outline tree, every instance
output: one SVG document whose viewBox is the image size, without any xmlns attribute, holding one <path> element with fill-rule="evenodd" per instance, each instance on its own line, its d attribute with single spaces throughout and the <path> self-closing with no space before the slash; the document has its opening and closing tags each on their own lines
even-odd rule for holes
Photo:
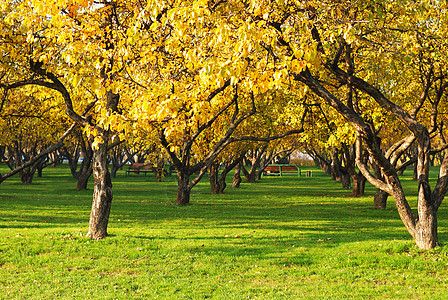
<svg viewBox="0 0 448 300">
<path fill-rule="evenodd" d="M 126 78 L 128 85 L 127 92 L 134 96 L 126 99 L 132 100 L 129 123 L 123 125 L 126 132 L 133 132 L 137 127 L 146 128 L 148 133 L 157 130 L 161 144 L 165 149 L 177 170 L 178 182 L 177 204 L 184 205 L 189 203 L 191 190 L 202 177 L 207 169 L 224 149 L 233 142 L 260 138 L 252 135 L 238 135 L 238 128 L 246 123 L 269 103 L 273 102 L 275 82 L 272 76 L 276 70 L 271 62 L 267 61 L 266 54 L 270 51 L 268 46 L 261 52 L 254 50 L 260 47 L 259 43 L 251 40 L 251 36 L 258 33 L 254 31 L 246 32 L 239 29 L 245 22 L 241 16 L 241 11 L 234 10 L 233 5 L 228 5 L 223 2 L 191 1 L 161 1 L 157 3 L 150 3 L 147 7 L 135 6 L 139 13 L 134 15 L 136 26 L 128 32 L 127 58 L 130 62 Z M 303 131 L 300 126 L 276 135 L 262 136 L 266 141 Z M 214 136 L 207 147 L 200 147 L 208 136 Z M 282 74 L 278 72 L 276 81 L 280 81 Z M 264 71 L 258 67 L 263 64 L 267 65 Z M 240 39 L 242 34 L 247 35 L 242 43 Z M 229 18 L 234 12 L 238 14 Z M 242 4 L 234 4 L 241 8 Z"/>
<path fill-rule="evenodd" d="M 80 3 L 73 1 L 52 2 L 42 1 L 23 1 L 19 2 L 11 1 L 2 4 L 6 15 L 2 23 L 1 52 L 7 54 L 2 61 L 1 68 L 4 93 L 2 105 L 7 101 L 9 91 L 31 85 L 38 86 L 44 89 L 58 92 L 64 103 L 66 114 L 93 137 L 93 163 L 94 183 L 93 202 L 88 235 L 96 240 L 107 236 L 107 226 L 112 198 L 112 186 L 107 165 L 107 152 L 109 144 L 114 137 L 107 124 L 103 123 L 102 118 L 113 119 L 112 115 L 118 110 L 119 95 L 113 91 L 111 86 L 115 75 L 116 58 L 113 54 L 114 44 L 118 39 L 112 30 L 120 25 L 116 23 L 116 3 L 104 2 L 100 5 L 87 1 Z M 96 116 L 85 114 L 95 105 Z M 83 113 L 77 113 L 82 107 L 87 108 Z M 72 100 L 76 100 L 76 107 Z"/>
<path fill-rule="evenodd" d="M 242 161 L 243 155 L 240 153 L 235 153 L 232 155 L 227 155 L 226 158 L 219 160 L 222 162 L 215 162 L 209 166 L 209 178 L 211 189 L 211 194 L 223 194 L 226 187 L 227 186 L 226 181 L 227 174 L 233 169 Z M 220 173 L 221 166 L 224 167 Z"/>
<path fill-rule="evenodd" d="M 425 4 L 413 3 L 404 7 L 394 3 L 381 4 L 341 2 L 342 3 L 322 3 L 317 7 L 295 7 L 295 15 L 285 10 L 282 14 L 276 8 L 276 15 L 260 16 L 278 35 L 279 50 L 292 58 L 306 62 L 301 71 L 291 70 L 290 73 L 294 80 L 301 82 L 344 117 L 355 128 L 357 145 L 356 162 L 361 172 L 374 186 L 388 193 L 394 198 L 400 217 L 419 248 L 426 250 L 435 247 L 438 242 L 436 213 L 448 188 L 448 158 L 442 164 L 436 186 L 432 192 L 429 183 L 429 158 L 434 133 L 442 127 L 438 120 L 438 110 L 441 98 L 445 90 L 445 70 L 441 59 L 445 53 L 445 32 L 436 29 L 446 27 L 446 5 L 439 3 Z M 382 110 L 390 114 L 409 129 L 409 135 L 397 143 L 397 149 L 393 156 L 387 157 L 380 145 L 373 119 L 363 114 L 363 104 L 349 91 L 356 91 L 363 94 Z M 417 144 L 418 200 L 417 215 L 412 211 L 402 188 L 394 160 L 401 155 L 411 142 Z M 314 50 L 310 56 L 299 56 L 296 49 L 306 41 L 297 39 L 299 26 L 293 28 L 288 25 L 293 22 L 307 23 L 310 38 L 308 42 Z M 366 149 L 374 163 L 378 165 L 381 171 L 382 179 L 372 175 L 364 161 L 362 149 Z M 408 89 L 403 89 L 406 99 L 394 94 L 395 88 L 394 80 L 403 85 L 407 79 Z M 410 69 L 414 74 L 423 75 L 430 80 L 419 80 L 419 76 L 403 78 L 400 73 L 409 74 Z M 382 72 L 391 72 L 395 67 L 394 78 L 384 78 Z M 374 55 L 379 49 L 386 49 L 386 53 Z M 422 107 L 428 107 L 428 118 Z M 335 80 L 338 85 L 328 85 Z M 401 66 L 396 61 L 404 62 Z M 282 22 L 276 22 L 280 17 Z M 404 69 L 398 70 L 403 65 Z M 434 50 L 437 54 L 431 54 Z M 420 90 L 420 96 L 416 92 Z"/>
<path fill-rule="evenodd" d="M 78 130 L 74 132 L 74 137 L 71 143 L 68 143 L 60 150 L 68 161 L 73 178 L 77 181 L 77 185 L 76 190 L 83 190 L 87 189 L 87 184 L 90 177 L 93 171 L 92 166 L 92 162 L 93 152 L 92 147 L 93 137 L 85 137 L 83 133 Z M 78 170 L 78 160 L 82 157 L 81 163 Z"/>
<path fill-rule="evenodd" d="M 31 184 L 36 171 L 41 175 L 44 167 L 48 166 L 49 154 L 62 146 L 55 144 L 60 132 L 70 125 L 55 101 L 52 94 L 43 94 L 32 88 L 22 91 L 16 91 L 10 95 L 11 100 L 3 105 L 3 109 L 0 113 L 0 120 L 3 129 L 0 135 L 0 142 L 7 150 L 7 157 L 6 162 L 11 171 L 1 176 L 0 182 L 13 175 L 18 173 L 23 184 Z"/>
</svg>

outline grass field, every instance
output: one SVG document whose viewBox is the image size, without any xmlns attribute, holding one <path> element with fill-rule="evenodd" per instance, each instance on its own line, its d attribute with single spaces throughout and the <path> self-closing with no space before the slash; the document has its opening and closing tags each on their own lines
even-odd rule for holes
<svg viewBox="0 0 448 300">
<path fill-rule="evenodd" d="M 193 190 L 192 205 L 181 207 L 173 205 L 176 189 L 175 177 L 168 177 L 158 184 L 153 176 L 125 176 L 123 171 L 114 181 L 114 198 L 109 225 L 109 237 L 103 240 L 95 241 L 85 238 L 90 210 L 92 190 L 77 192 L 68 170 L 60 167 L 44 169 L 44 178 L 35 178 L 33 185 L 23 186 L 16 177 L 0 184 L 0 299 L 305 299 L 446 299 L 448 290 L 448 211 L 444 203 L 439 211 L 439 237 L 443 245 L 425 253 L 417 250 L 401 222 L 391 199 L 385 211 L 374 210 L 372 200 L 374 189 L 369 185 L 366 198 L 350 198 L 340 185 L 315 169 L 311 178 L 291 176 L 280 178 L 266 177 L 256 184 L 243 184 L 240 189 L 226 188 L 226 195 L 210 195 L 207 179 Z M 415 193 L 416 184 L 405 177 L 403 181 L 410 194 Z"/>
</svg>

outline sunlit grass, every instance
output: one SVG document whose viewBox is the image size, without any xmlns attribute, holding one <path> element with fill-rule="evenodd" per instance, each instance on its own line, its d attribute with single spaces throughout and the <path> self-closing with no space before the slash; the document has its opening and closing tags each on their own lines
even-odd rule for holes
<svg viewBox="0 0 448 300">
<path fill-rule="evenodd" d="M 439 233 L 442 246 L 427 252 L 418 251 L 399 219 L 391 199 L 385 211 L 374 210 L 372 200 L 374 189 L 368 185 L 366 197 L 350 198 L 347 191 L 314 168 L 312 178 L 291 176 L 280 178 L 266 177 L 256 184 L 243 184 L 240 189 L 227 188 L 225 195 L 210 195 L 206 180 L 193 190 L 192 205 L 181 207 L 172 205 L 176 191 L 175 177 L 166 177 L 160 184 L 151 176 L 125 176 L 121 172 L 114 182 L 114 198 L 109 226 L 109 237 L 98 242 L 85 238 L 90 210 L 92 190 L 78 192 L 74 190 L 76 184 L 71 178 L 67 168 L 46 169 L 43 178 L 36 178 L 33 185 L 23 186 L 16 177 L 0 185 L 0 299 L 42 299 L 55 298 L 128 299 L 132 298 L 153 299 L 296 299 L 301 298 L 318 299 L 364 298 L 441 299 L 446 297 L 448 273 L 446 205 L 442 205 L 439 214 Z M 404 184 L 411 193 L 415 193 L 415 182 L 405 179 Z"/>
</svg>

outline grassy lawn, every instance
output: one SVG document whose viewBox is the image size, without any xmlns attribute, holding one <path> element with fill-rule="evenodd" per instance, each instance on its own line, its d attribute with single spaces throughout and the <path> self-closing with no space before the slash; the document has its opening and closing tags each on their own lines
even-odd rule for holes
<svg viewBox="0 0 448 300">
<path fill-rule="evenodd" d="M 109 225 L 109 237 L 99 241 L 93 241 L 84 237 L 87 231 L 92 190 L 77 192 L 67 169 L 61 168 L 46 168 L 43 178 L 35 178 L 33 185 L 23 186 L 16 177 L 0 184 L 0 299 L 253 299 L 343 299 L 348 298 L 389 299 L 445 299 L 448 288 L 448 212 L 445 203 L 439 210 L 439 237 L 443 245 L 429 252 L 418 251 L 399 218 L 391 198 L 386 211 L 373 210 L 373 188 L 368 185 L 366 198 L 350 198 L 340 185 L 314 168 L 312 178 L 291 176 L 281 178 L 266 177 L 256 184 L 242 184 L 240 189 L 226 188 L 226 195 L 210 195 L 207 179 L 193 190 L 192 205 L 181 207 L 173 205 L 176 191 L 175 177 L 168 177 L 158 184 L 153 176 L 124 176 L 123 170 L 114 181 L 114 199 Z M 402 180 L 411 194 L 416 192 L 416 183 L 406 177 Z"/>
</svg>

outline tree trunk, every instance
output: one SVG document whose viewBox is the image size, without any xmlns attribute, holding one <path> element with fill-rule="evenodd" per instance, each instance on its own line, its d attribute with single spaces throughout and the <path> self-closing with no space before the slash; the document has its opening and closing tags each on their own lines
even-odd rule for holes
<svg viewBox="0 0 448 300">
<path fill-rule="evenodd" d="M 121 168 L 115 164 L 112 164 L 111 167 L 111 172 L 110 170 L 111 176 L 111 178 L 115 178 L 118 170 Z"/>
<path fill-rule="evenodd" d="M 236 165 L 233 179 L 232 184 L 232 188 L 239 188 L 240 186 L 241 181 L 242 181 L 240 173 L 241 173 L 242 163 L 243 162 L 241 162 Z"/>
<path fill-rule="evenodd" d="M 219 183 L 219 187 L 218 194 L 224 194 L 224 191 L 227 185 L 225 181 L 226 177 L 226 176 L 228 172 L 225 172 L 223 171 L 220 176 L 218 181 Z"/>
<path fill-rule="evenodd" d="M 80 168 L 78 172 L 76 172 L 76 178 L 78 182 L 77 185 L 76 190 L 83 190 L 87 189 L 87 187 L 88 181 L 93 171 L 92 166 L 93 151 L 91 145 L 91 141 L 89 140 L 88 139 L 85 143 L 82 139 L 81 142 L 82 143 L 81 151 L 83 158 Z"/>
<path fill-rule="evenodd" d="M 248 172 L 246 169 L 243 162 L 241 169 L 245 178 L 246 182 L 251 183 L 255 183 L 258 178 L 259 175 L 261 177 L 262 170 L 258 176 L 257 170 L 258 172 L 263 161 L 263 158 L 265 154 L 268 144 L 266 144 L 260 148 L 255 150 L 250 153 L 248 153 L 244 159 L 248 159 L 250 162 L 250 169 Z"/>
<path fill-rule="evenodd" d="M 1 146 L 0 144 L 0 162 L 2 162 L 6 159 L 5 155 L 6 151 L 6 146 Z"/>
<path fill-rule="evenodd" d="M 351 189 L 351 179 L 349 174 L 344 172 L 345 173 L 340 172 L 340 179 L 342 186 L 343 189 L 347 189 L 347 190 Z"/>
<path fill-rule="evenodd" d="M 338 168 L 332 163 L 329 167 L 330 175 L 331 175 L 331 179 L 337 181 L 341 181 L 341 176 Z"/>
<path fill-rule="evenodd" d="M 364 195 L 366 179 L 362 174 L 356 173 L 352 176 L 353 186 L 351 197 L 360 197 Z"/>
<path fill-rule="evenodd" d="M 248 172 L 243 165 L 241 169 L 242 171 L 244 176 L 247 183 L 255 183 L 256 181 L 256 172 Z M 251 169 L 252 170 L 253 166 Z"/>
<path fill-rule="evenodd" d="M 111 178 L 115 178 L 119 169 L 120 171 L 126 163 L 132 160 L 132 156 L 129 152 L 129 150 L 125 148 L 127 147 L 118 146 L 119 145 L 115 146 L 112 152 L 112 155 L 110 155 L 111 167 Z M 156 175 L 157 180 L 158 178 L 155 169 L 154 172 Z"/>
<path fill-rule="evenodd" d="M 374 208 L 377 209 L 385 209 L 386 207 L 387 201 L 389 194 L 386 192 L 380 189 L 377 189 L 374 198 Z"/>
<path fill-rule="evenodd" d="M 438 245 L 437 219 L 436 211 L 427 206 L 428 210 L 423 214 L 419 214 L 420 218 L 417 224 L 416 229 L 416 234 L 414 238 L 419 249 L 426 250 L 432 249 Z"/>
<path fill-rule="evenodd" d="M 82 169 L 82 172 L 79 172 L 77 177 L 78 177 L 76 190 L 86 190 L 89 179 L 93 171 L 91 164 L 88 164 L 90 165 Z"/>
<path fill-rule="evenodd" d="M 30 167 L 28 167 L 19 172 L 19 176 L 21 180 L 22 183 L 26 185 L 32 184 L 33 179 L 35 172 L 34 168 Z"/>
<path fill-rule="evenodd" d="M 37 170 L 37 176 L 38 178 L 42 178 L 43 176 L 43 169 L 45 166 L 45 160 L 42 160 L 38 162 L 36 166 Z"/>
<path fill-rule="evenodd" d="M 311 149 L 306 152 L 313 158 L 313 159 L 316 166 L 321 168 L 322 171 L 329 175 L 332 175 L 333 178 L 332 172 L 331 169 L 331 162 L 326 159 L 322 156 L 315 150 L 311 150 Z"/>
<path fill-rule="evenodd" d="M 93 239 L 101 239 L 107 236 L 107 228 L 113 195 L 112 192 L 112 184 L 110 174 L 108 169 L 107 150 L 107 138 L 103 136 L 104 142 L 98 145 L 98 149 L 93 149 L 93 164 L 94 184 L 93 201 L 89 225 L 89 231 L 87 235 Z"/>
<path fill-rule="evenodd" d="M 410 113 L 388 99 L 379 89 L 353 74 L 342 69 L 336 64 L 325 65 L 342 84 L 353 84 L 353 87 L 371 96 L 375 102 L 399 119 L 412 133 L 400 145 L 396 150 L 396 159 L 415 141 L 417 148 L 417 159 L 416 170 L 418 182 L 418 189 L 417 216 L 407 200 L 397 172 L 393 157 L 386 155 L 381 148 L 372 124 L 365 123 L 363 116 L 347 106 L 338 98 L 323 87 L 317 79 L 310 73 L 309 69 L 303 70 L 296 78 L 307 85 L 317 95 L 323 98 L 325 102 L 337 110 L 357 131 L 357 143 L 364 142 L 371 159 L 380 167 L 384 180 L 373 177 L 368 167 L 361 159 L 361 153 L 357 152 L 356 158 L 358 167 L 365 177 L 376 187 L 385 190 L 394 198 L 398 213 L 406 228 L 415 241 L 418 248 L 425 250 L 434 248 L 438 242 L 436 213 L 448 190 L 448 161 L 440 168 L 436 188 L 432 192 L 429 183 L 429 164 L 428 160 L 431 149 L 431 136 L 433 129 L 429 130 L 414 117 L 420 108 L 418 104 L 412 108 Z M 437 91 L 438 99 L 431 101 L 432 106 L 431 111 L 432 127 L 437 127 L 435 119 L 437 115 L 437 106 L 446 86 Z M 422 84 L 425 90 L 430 90 L 434 81 L 431 71 Z M 348 65 L 353 65 L 350 45 L 346 47 L 346 54 L 345 59 Z M 419 103 L 424 103 L 429 96 L 425 92 Z M 318 32 L 313 33 L 317 36 Z"/>
<path fill-rule="evenodd" d="M 374 209 L 386 209 L 387 200 L 389 195 L 388 193 L 378 188 L 377 187 L 376 192 L 376 193 L 374 197 Z M 380 180 L 384 181 L 384 178 L 381 172 L 381 171 L 380 167 L 375 163 L 373 162 L 372 161 L 371 166 L 374 172 L 375 177 Z"/>
<path fill-rule="evenodd" d="M 424 157 L 424 159 L 419 159 L 418 164 L 419 183 L 418 202 L 418 221 L 415 228 L 416 233 L 414 237 L 418 248 L 424 250 L 432 249 L 438 245 L 437 218 L 437 210 L 434 199 L 428 180 L 429 166 L 429 151 L 421 151 L 421 149 L 426 150 L 425 148 L 419 145 L 419 158 Z"/>
<path fill-rule="evenodd" d="M 68 161 L 68 162 L 71 172 L 72 175 L 75 180 L 78 180 L 79 175 L 80 175 L 78 171 L 77 170 L 78 164 L 78 160 L 79 159 L 70 157 L 68 150 L 66 150 L 66 157 Z"/>
<path fill-rule="evenodd" d="M 211 189 L 211 194 L 218 194 L 222 193 L 222 191 L 219 180 L 219 164 L 215 164 L 217 163 L 210 165 L 209 170 L 209 178 Z"/>
<path fill-rule="evenodd" d="M 218 164 L 212 164 L 210 167 L 210 182 L 212 186 L 212 190 L 211 193 L 216 194 L 223 194 L 226 187 L 227 187 L 226 180 L 228 174 L 232 169 L 240 167 L 241 163 L 242 163 L 243 155 L 238 155 L 240 156 L 235 156 L 231 159 L 227 160 L 221 173 L 219 175 L 220 165 Z M 239 171 L 238 174 L 239 176 Z M 241 177 L 240 180 L 241 182 Z"/>
<path fill-rule="evenodd" d="M 190 175 L 184 170 L 180 169 L 176 170 L 178 171 L 178 188 L 176 201 L 176 205 L 188 205 L 190 201 L 190 194 L 191 190 L 189 186 L 189 179 Z"/>
</svg>

